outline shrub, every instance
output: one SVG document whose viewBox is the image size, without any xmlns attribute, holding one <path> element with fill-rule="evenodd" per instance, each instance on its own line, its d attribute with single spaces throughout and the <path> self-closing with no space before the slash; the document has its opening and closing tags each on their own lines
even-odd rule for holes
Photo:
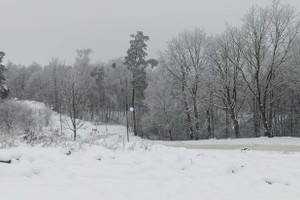
<svg viewBox="0 0 300 200">
<path fill-rule="evenodd" d="M 51 110 L 47 108 L 34 108 L 30 106 L 30 104 L 19 101 L 11 100 L 7 100 L 0 104 L 0 135 L 5 136 L 4 138 L 9 138 L 13 139 L 15 135 L 20 137 L 22 134 L 22 139 L 30 142 L 35 140 L 39 138 L 40 133 L 42 133 L 43 127 L 48 126 L 51 122 Z"/>
</svg>

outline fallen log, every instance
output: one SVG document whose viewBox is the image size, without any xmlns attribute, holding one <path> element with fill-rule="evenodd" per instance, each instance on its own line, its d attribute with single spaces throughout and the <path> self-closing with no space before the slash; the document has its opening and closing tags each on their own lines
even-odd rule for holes
<svg viewBox="0 0 300 200">
<path fill-rule="evenodd" d="M 11 160 L 5 161 L 1 161 L 0 159 L 0 163 L 2 163 L 11 164 Z"/>
</svg>

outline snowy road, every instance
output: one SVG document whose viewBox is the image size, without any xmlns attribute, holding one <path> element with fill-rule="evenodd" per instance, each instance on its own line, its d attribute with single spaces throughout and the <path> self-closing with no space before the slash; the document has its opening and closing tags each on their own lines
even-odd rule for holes
<svg viewBox="0 0 300 200">
<path fill-rule="evenodd" d="M 163 145 L 173 147 L 182 147 L 188 149 L 210 149 L 215 150 L 219 149 L 224 150 L 231 150 L 238 149 L 240 150 L 246 147 L 253 150 L 264 151 L 270 151 L 293 152 L 300 152 L 300 138 L 284 137 L 281 138 L 277 137 L 271 138 L 262 137 L 258 138 L 251 138 L 229 139 L 211 139 L 207 140 L 189 141 L 163 141 L 155 142 Z"/>
<path fill-rule="evenodd" d="M 174 147 L 181 147 L 189 149 L 212 149 L 216 150 L 218 149 L 223 150 L 221 149 L 227 150 L 240 149 L 240 150 L 246 147 L 252 149 L 250 150 L 269 151 L 274 151 L 293 152 L 300 152 L 300 146 L 296 145 L 274 145 L 254 144 L 250 145 L 246 144 L 200 144 L 183 144 L 173 143 L 175 144 L 170 143 L 166 143 L 163 145 Z"/>
</svg>

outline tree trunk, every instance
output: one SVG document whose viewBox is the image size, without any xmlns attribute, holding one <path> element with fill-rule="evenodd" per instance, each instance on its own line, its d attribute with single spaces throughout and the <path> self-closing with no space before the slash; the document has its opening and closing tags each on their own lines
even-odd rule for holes
<svg viewBox="0 0 300 200">
<path fill-rule="evenodd" d="M 215 122 L 213 104 L 213 95 L 211 91 L 210 96 L 210 106 L 209 110 L 210 108 L 211 123 L 211 135 L 209 135 L 210 138 L 214 138 L 215 136 Z"/>
<path fill-rule="evenodd" d="M 173 141 L 171 129 L 169 127 L 169 137 L 170 141 Z"/>
<path fill-rule="evenodd" d="M 210 112 L 210 108 L 208 108 L 207 111 L 207 120 L 208 124 L 207 127 L 208 137 L 210 137 L 212 135 L 211 130 L 211 119 Z"/>
<path fill-rule="evenodd" d="M 194 131 L 191 117 L 187 97 L 185 86 L 187 85 L 186 78 L 186 73 L 183 66 L 181 66 L 182 80 L 182 86 L 181 90 L 182 88 L 183 99 L 185 107 L 187 119 L 188 120 L 188 124 L 190 131 L 189 136 L 192 141 L 194 138 Z"/>
<path fill-rule="evenodd" d="M 74 134 L 74 141 L 76 141 L 77 136 L 77 132 L 76 128 L 73 130 Z"/>
<path fill-rule="evenodd" d="M 192 125 L 191 117 L 190 114 L 187 100 L 185 98 L 184 102 L 186 111 L 186 114 L 187 118 L 190 131 L 190 134 L 189 135 L 191 140 L 195 139 L 194 138 L 194 131 Z"/>
<path fill-rule="evenodd" d="M 133 87 L 132 92 L 132 101 L 133 115 L 133 121 L 134 135 L 137 136 L 138 136 L 137 127 L 136 120 L 136 116 L 135 101 L 135 90 Z"/>
<path fill-rule="evenodd" d="M 236 138 L 240 138 L 240 126 L 238 121 L 235 117 L 235 119 L 233 119 L 234 127 L 234 131 Z"/>
<path fill-rule="evenodd" d="M 226 114 L 225 119 L 225 124 L 226 122 L 225 129 L 225 137 L 228 138 L 229 138 L 230 134 L 230 129 L 229 116 L 227 108 L 225 114 Z"/>
<path fill-rule="evenodd" d="M 234 126 L 233 125 L 235 137 L 238 138 L 240 137 L 240 127 L 239 123 L 237 119 L 237 117 L 233 108 L 231 111 L 230 109 L 230 114 L 231 114 L 230 116 Z"/>
<path fill-rule="evenodd" d="M 255 137 L 259 137 L 260 135 L 259 131 L 260 129 L 260 124 L 259 115 L 257 107 L 258 107 L 257 104 L 256 98 L 253 98 L 253 125 L 254 135 Z"/>
<path fill-rule="evenodd" d="M 77 129 L 76 124 L 77 112 L 76 107 L 75 96 L 75 92 L 74 83 L 72 86 L 72 103 L 73 117 L 72 122 L 73 120 L 73 127 L 74 137 L 74 141 L 76 141 L 77 135 Z"/>
<path fill-rule="evenodd" d="M 194 135 L 194 139 L 197 140 L 199 139 L 199 123 L 198 114 L 197 103 L 196 96 L 196 92 L 194 92 L 193 95 L 193 104 L 194 110 L 195 130 L 196 128 Z M 203 136 L 202 137 L 203 139 Z"/>
<path fill-rule="evenodd" d="M 268 122 L 268 120 L 266 116 L 266 112 L 261 109 L 262 114 L 262 118 L 264 130 L 264 136 L 269 137 L 271 137 L 271 133 L 270 128 Z"/>
</svg>

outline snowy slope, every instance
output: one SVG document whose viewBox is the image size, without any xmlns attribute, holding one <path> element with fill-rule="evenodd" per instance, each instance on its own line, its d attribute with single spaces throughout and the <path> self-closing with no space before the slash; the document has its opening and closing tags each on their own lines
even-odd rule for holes
<svg viewBox="0 0 300 200">
<path fill-rule="evenodd" d="M 92 122 L 85 121 L 82 126 L 77 132 L 78 136 L 77 134 L 79 140 L 84 140 L 91 137 L 98 135 L 104 136 L 105 137 L 108 135 L 122 135 L 127 132 L 126 131 L 126 127 L 117 125 L 108 125 L 107 127 L 104 125 L 97 125 L 90 123 Z M 69 117 L 65 116 L 61 116 L 57 113 L 52 111 L 51 122 L 49 126 L 50 127 L 45 127 L 43 130 L 45 134 L 46 135 L 50 135 L 54 133 L 55 132 L 59 134 L 60 135 L 71 138 L 73 137 L 73 131 L 69 128 L 68 124 L 71 124 L 70 121 Z M 22 101 L 32 108 L 38 112 L 38 110 L 41 110 L 46 108 L 45 104 L 40 102 L 30 101 Z M 97 132 L 92 132 L 92 128 L 97 130 Z M 64 133 L 61 133 L 61 125 L 62 127 L 62 132 Z"/>
</svg>

